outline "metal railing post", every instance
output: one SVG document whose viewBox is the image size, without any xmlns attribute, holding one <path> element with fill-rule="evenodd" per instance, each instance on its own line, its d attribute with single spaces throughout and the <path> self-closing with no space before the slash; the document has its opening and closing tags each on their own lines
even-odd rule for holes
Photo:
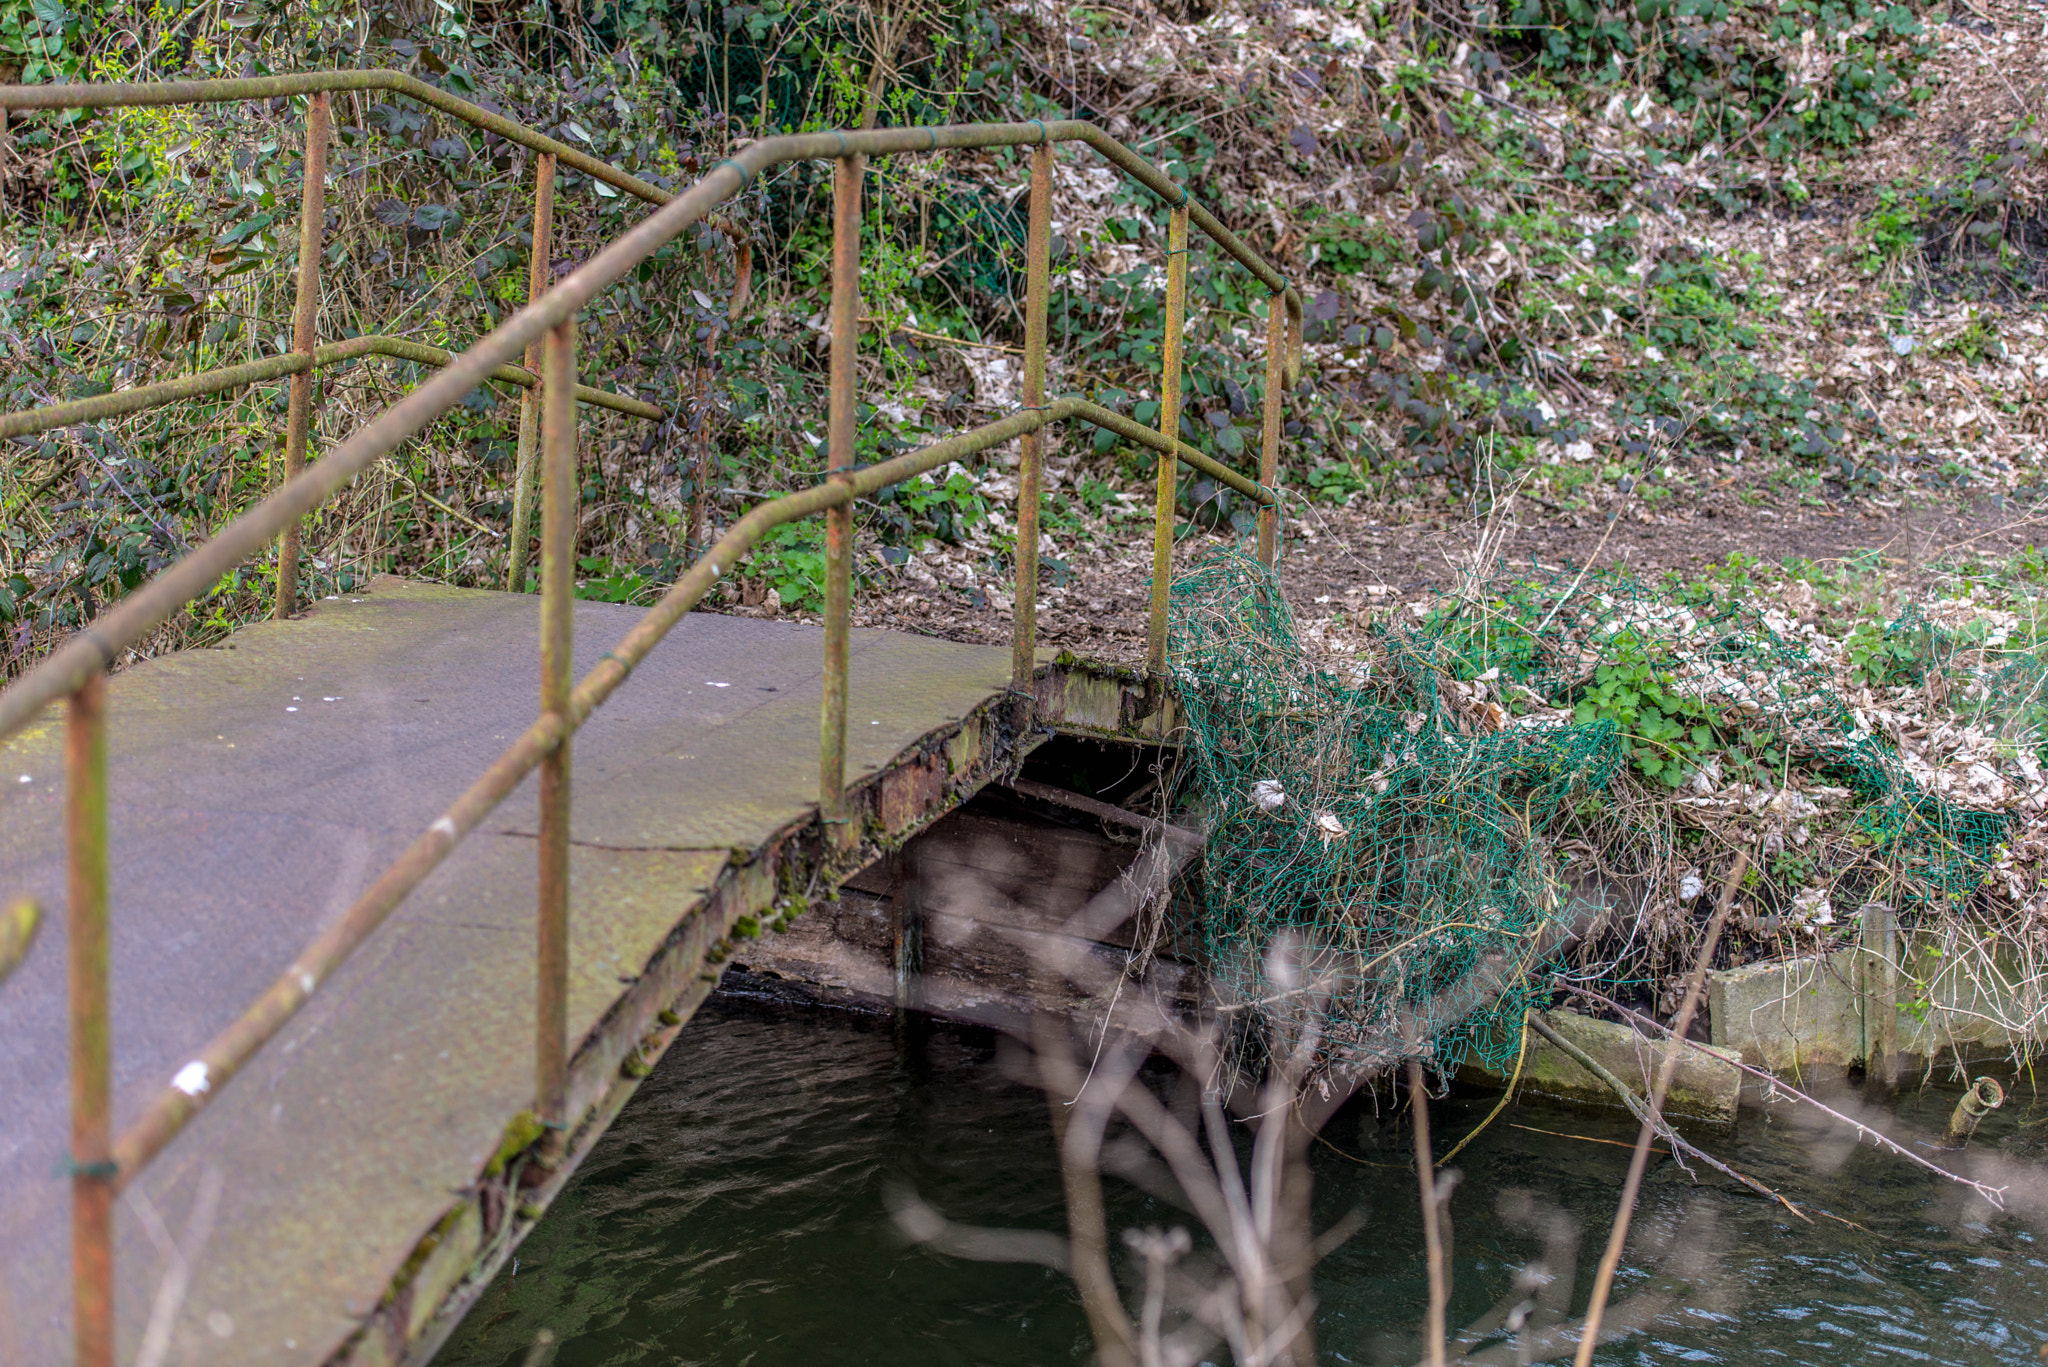
<svg viewBox="0 0 2048 1367">
<path fill-rule="evenodd" d="M 105 674 L 95 673 L 69 698 L 66 727 L 66 813 L 71 1081 L 71 1175 L 73 1190 L 72 1262 L 76 1367 L 114 1367 L 112 1214 L 115 1188 L 110 1129 L 111 1090 Z"/>
<path fill-rule="evenodd" d="M 293 320 L 293 350 L 310 358 L 314 350 L 322 242 L 324 238 L 324 188 L 330 120 L 330 95 L 322 90 L 311 97 L 308 111 L 300 225 L 298 269 Z M 313 393 L 313 367 L 309 364 L 290 379 L 284 472 L 286 483 L 303 470 L 308 443 Z M 296 607 L 301 546 L 301 522 L 295 521 L 285 528 L 280 541 L 278 588 L 272 615 L 279 619 L 287 618 Z"/>
<path fill-rule="evenodd" d="M 574 314 L 546 335 L 542 361 L 543 386 L 541 428 L 544 467 L 541 566 L 541 711 L 567 719 L 571 702 L 575 556 L 579 494 L 577 465 L 576 318 Z M 558 1127 L 566 1122 L 570 860 L 571 742 L 566 724 L 560 739 L 539 765 L 539 854 L 537 936 L 536 1111 L 544 1122 Z"/>
<path fill-rule="evenodd" d="M 1287 336 L 1283 295 L 1276 292 L 1269 296 L 1265 378 L 1262 420 L 1262 446 L 1259 483 L 1277 494 L 1277 472 L 1281 431 Z M 1278 507 L 1261 507 L 1257 521 L 1257 558 L 1270 569 L 1276 562 L 1278 550 Z"/>
<path fill-rule="evenodd" d="M 1189 214 L 1184 200 L 1172 210 L 1168 228 L 1167 277 L 1159 422 L 1162 435 L 1178 440 L 1181 402 L 1182 358 L 1182 333 L 1184 328 Z M 1154 675 L 1164 674 L 1167 659 L 1168 613 L 1172 559 L 1177 468 L 1174 456 L 1161 452 L 1158 457 L 1152 587 L 1148 636 L 1148 667 Z"/>
<path fill-rule="evenodd" d="M 1036 659 L 1036 607 L 1039 573 L 1039 518 L 1042 489 L 1043 429 L 1022 436 L 1017 507 L 1012 689 L 1025 693 L 1032 690 Z M 1050 235 L 1051 147 L 1043 142 L 1031 151 L 1027 244 L 1027 285 L 1023 397 L 1026 408 L 1042 409 L 1045 404 Z"/>
<path fill-rule="evenodd" d="M 541 397 L 534 387 L 522 393 L 512 515 L 508 533 L 507 592 L 522 592 L 528 558 L 533 496 L 536 482 L 536 454 L 539 443 Z M 534 212 L 530 256 L 528 303 L 545 293 L 550 284 L 553 199 L 556 160 L 552 152 L 537 155 Z M 524 360 L 527 370 L 539 372 L 541 345 L 535 344 L 527 347 Z"/>
<path fill-rule="evenodd" d="M 847 482 L 854 470 L 857 417 L 857 376 L 862 158 L 842 155 L 835 163 L 830 317 L 831 341 L 828 428 L 828 475 L 834 482 Z M 821 713 L 820 793 L 821 820 L 839 829 L 827 833 L 841 847 L 853 844 L 845 788 L 846 725 L 851 594 L 852 508 L 850 502 L 826 511 L 825 643 Z"/>
</svg>

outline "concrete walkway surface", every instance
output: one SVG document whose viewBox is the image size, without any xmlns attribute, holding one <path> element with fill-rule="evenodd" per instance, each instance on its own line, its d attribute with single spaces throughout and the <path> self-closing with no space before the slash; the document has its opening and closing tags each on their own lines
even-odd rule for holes
<svg viewBox="0 0 2048 1367">
<path fill-rule="evenodd" d="M 113 1024 L 117 1127 L 123 1125 L 534 718 L 538 701 L 537 599 L 378 580 L 370 592 L 323 604 L 302 619 L 245 628 L 223 648 L 174 654 L 129 668 L 111 682 Z M 511 1117 L 532 1103 L 535 897 L 534 784 L 531 778 L 393 917 L 140 1179 L 117 1215 L 122 1359 L 132 1356 L 167 1265 L 162 1235 L 195 1253 L 168 1360 L 224 1366 L 321 1362 L 364 1323 L 420 1240 L 476 1180 Z M 584 1038 L 678 934 L 728 867 L 815 814 L 822 630 L 803 624 L 691 615 L 575 738 L 571 1040 Z M 0 748 L 0 896 L 35 893 L 47 911 L 42 940 L 0 996 L 0 1363 L 69 1361 L 68 1121 L 60 713 Z M 877 631 L 853 633 L 849 779 L 875 775 L 1004 694 L 1009 652 Z M 641 614 L 634 608 L 585 602 L 576 609 L 576 674 L 581 677 Z"/>
</svg>

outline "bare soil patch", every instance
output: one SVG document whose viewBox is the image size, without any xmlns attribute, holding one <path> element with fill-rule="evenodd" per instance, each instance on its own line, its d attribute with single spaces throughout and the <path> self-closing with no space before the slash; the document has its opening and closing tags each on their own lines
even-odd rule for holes
<svg viewBox="0 0 2048 1367">
<path fill-rule="evenodd" d="M 1999 561 L 2038 541 L 2048 523 L 2048 504 L 1993 497 L 1885 508 L 1866 503 L 1824 507 L 1751 507 L 1710 497 L 1694 507 L 1669 514 L 1628 513 L 1611 520 L 1573 516 L 1520 520 L 1507 516 L 1489 526 L 1501 567 L 1511 571 L 1619 567 L 1647 577 L 1697 574 L 1740 554 L 1772 566 L 1788 560 L 1846 560 L 1874 553 L 1889 582 L 1906 591 L 1930 587 L 1963 559 Z M 1316 510 L 1289 529 L 1281 572 L 1291 604 L 1303 622 L 1346 619 L 1426 600 L 1450 588 L 1472 562 L 1489 524 L 1450 516 L 1385 524 L 1367 510 Z M 1047 588 L 1038 614 L 1043 644 L 1109 663 L 1136 664 L 1144 659 L 1150 559 L 1080 557 L 1066 584 Z M 855 611 L 860 625 L 893 627 L 965 642 L 1002 645 L 1011 639 L 1011 610 L 976 592 L 898 585 L 865 591 Z M 1219 537 L 1193 536 L 1176 548 L 1177 568 L 1226 543 Z"/>
</svg>

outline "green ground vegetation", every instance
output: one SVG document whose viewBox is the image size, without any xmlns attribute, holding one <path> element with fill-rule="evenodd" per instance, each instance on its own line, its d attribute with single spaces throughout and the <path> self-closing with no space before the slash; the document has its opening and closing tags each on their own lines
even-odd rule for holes
<svg viewBox="0 0 2048 1367">
<path fill-rule="evenodd" d="M 344 66 L 395 67 L 509 114 L 665 187 L 683 186 L 744 138 L 817 127 L 1078 115 L 1102 119 L 1284 266 L 1308 300 L 1306 376 L 1285 404 L 1284 492 L 1298 502 L 1473 510 L 1516 488 L 1569 516 L 1631 493 L 1652 511 L 1735 476 L 1756 498 L 1834 499 L 2013 482 L 2025 474 L 1957 449 L 1918 454 L 1887 428 L 1868 384 L 1844 384 L 1802 363 L 1808 332 L 1768 251 L 1710 243 L 1718 228 L 1845 216 L 1841 268 L 1874 284 L 1866 332 L 1913 343 L 1915 309 L 1967 295 L 1976 313 L 1917 349 L 1919 359 L 1967 370 L 2008 360 L 2016 309 L 2033 308 L 2040 134 L 2024 118 L 1923 176 L 1860 187 L 1855 157 L 1923 104 L 1946 10 L 1915 1 L 1651 0 L 1615 11 L 1570 0 L 1508 0 L 1451 15 L 1359 0 L 1326 0 L 1303 28 L 1225 6 L 1197 13 L 1071 9 L 1055 20 L 955 3 L 706 6 L 690 0 L 254 4 L 228 14 L 182 1 L 0 0 L 0 80 L 136 80 Z M 0 402 L 17 409 L 272 354 L 288 346 L 303 102 L 10 117 L 0 167 Z M 713 524 L 821 474 L 828 185 L 822 166 L 792 165 L 766 177 L 585 314 L 581 354 L 594 382 L 660 403 L 669 420 L 588 419 L 581 571 L 592 596 L 645 601 L 689 563 L 698 505 Z M 284 385 L 19 441 L 0 476 L 8 674 L 277 483 Z M 532 171 L 526 153 L 403 99 L 338 99 L 322 285 L 322 336 L 390 332 L 460 350 L 525 299 Z M 879 459 L 1014 405 L 1023 227 L 1019 152 L 877 161 L 865 191 L 861 460 Z M 478 392 L 315 520 L 312 591 L 339 592 L 380 571 L 482 585 L 502 579 L 519 403 L 506 387 Z M 1162 337 L 1162 211 L 1149 192 L 1062 151 L 1052 324 L 1055 386 L 1155 422 Z M 1181 437 L 1242 468 L 1262 444 L 1264 288 L 1196 242 Z M 941 548 L 1006 575 L 1013 527 L 984 479 L 967 471 L 861 508 L 865 574 Z M 1047 512 L 1063 547 L 1121 543 L 1151 459 L 1096 432 Z M 561 176 L 554 267 L 571 268 L 643 212 L 638 202 L 572 173 Z M 344 436 L 417 378 L 411 367 L 372 359 L 320 377 L 320 436 Z M 818 602 L 815 537 L 793 529 L 756 552 L 744 589 L 802 609 Z M 274 577 L 260 562 L 223 582 L 175 639 L 199 639 L 262 611 Z M 1188 477 L 1179 504 L 1195 529 L 1241 537 L 1252 519 L 1227 491 Z"/>
</svg>

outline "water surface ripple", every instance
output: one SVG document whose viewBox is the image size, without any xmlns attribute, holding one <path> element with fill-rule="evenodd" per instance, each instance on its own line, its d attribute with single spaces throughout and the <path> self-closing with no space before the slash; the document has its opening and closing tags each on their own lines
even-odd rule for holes
<svg viewBox="0 0 2048 1367">
<path fill-rule="evenodd" d="M 556 1335 L 558 1367 L 660 1364 L 664 1367 L 1044 1367 L 1090 1360 L 1085 1324 L 1066 1280 L 1037 1267 L 960 1262 L 904 1246 L 886 1224 L 883 1186 L 905 1180 L 956 1220 L 1057 1230 L 1065 1222 L 1044 1101 L 1010 1079 L 993 1039 L 940 1028 L 906 1051 L 886 1023 L 717 1000 L 690 1025 L 520 1253 L 516 1275 L 500 1274 L 437 1360 L 439 1367 L 520 1367 L 543 1326 Z M 1807 1226 L 1770 1201 L 1654 1163 L 1616 1295 L 1618 1313 L 1637 1295 L 1663 1296 L 1663 1307 L 1639 1333 L 1601 1349 L 1599 1363 L 1648 1367 L 1682 1364 L 2033 1364 L 2048 1333 L 2041 1250 L 2027 1221 L 1968 1204 L 1951 1187 L 1876 1152 L 1749 1115 L 1719 1154 L 1790 1196 L 1840 1216 Z M 1505 1294 L 1541 1242 L 1496 1209 L 1503 1192 L 1526 1191 L 1582 1230 L 1575 1310 L 1582 1301 L 1628 1160 L 1629 1128 L 1606 1116 L 1528 1101 L 1512 1108 L 1456 1160 L 1454 1326 L 1474 1320 Z M 1426 1284 L 1403 1117 L 1364 1106 L 1340 1116 L 1315 1154 L 1318 1218 L 1324 1225 L 1361 1206 L 1368 1223 L 1318 1273 L 1318 1339 L 1324 1363 L 1412 1364 Z M 1432 1112 L 1438 1135 L 1461 1136 L 1491 1108 L 1491 1097 L 1439 1101 Z M 1113 1213 L 1118 1225 L 1176 1222 L 1176 1214 L 1126 1190 Z M 1905 1120 L 1937 1127 L 1953 1096 L 1937 1090 L 1907 1099 Z M 1979 1140 L 1992 1145 L 2026 1118 L 2032 1095 L 2023 1091 Z"/>
</svg>

